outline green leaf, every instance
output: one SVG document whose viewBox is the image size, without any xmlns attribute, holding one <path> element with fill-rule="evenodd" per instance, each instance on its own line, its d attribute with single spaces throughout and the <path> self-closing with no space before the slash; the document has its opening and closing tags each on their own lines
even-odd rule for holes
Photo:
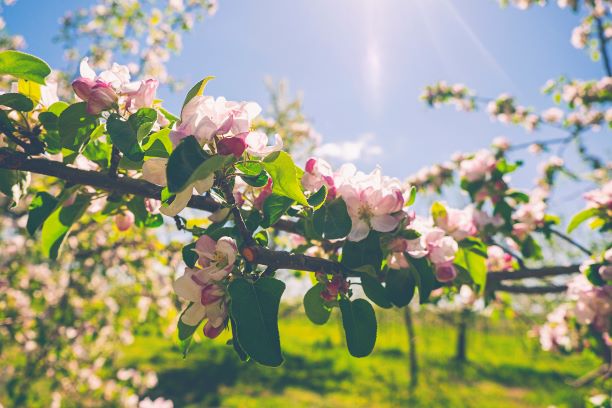
<svg viewBox="0 0 612 408">
<path fill-rule="evenodd" d="M 342 315 L 342 320 L 348 348 L 351 355 L 355 357 L 365 357 L 371 353 L 375 345 L 377 333 L 377 325 L 375 313 L 370 303 L 363 299 L 357 299 L 353 301 L 342 299 L 339 304 Z"/>
<path fill-rule="evenodd" d="M 454 263 L 467 270 L 473 282 L 479 286 L 479 290 L 481 293 L 484 289 L 486 284 L 487 274 L 486 258 L 475 252 L 470 251 L 460 247 L 455 257 Z"/>
<path fill-rule="evenodd" d="M 467 250 L 475 253 L 483 257 L 488 258 L 487 250 L 487 246 L 479 239 L 474 237 L 467 237 L 460 241 L 459 246 Z"/>
<path fill-rule="evenodd" d="M 30 182 L 30 178 L 29 173 L 15 170 L 4 169 L 0 169 L 0 191 L 12 200 L 13 204 L 10 207 L 17 205 L 27 192 Z"/>
<path fill-rule="evenodd" d="M 152 134 L 147 138 L 144 139 L 142 148 L 144 151 L 146 157 L 155 157 L 168 158 L 172 151 L 172 143 L 169 137 L 170 129 L 166 128 Z"/>
<path fill-rule="evenodd" d="M 405 239 L 409 240 L 413 240 L 418 238 L 422 235 L 417 231 L 412 229 L 404 229 L 399 232 L 399 236 L 400 236 Z"/>
<path fill-rule="evenodd" d="M 574 230 L 581 224 L 587 220 L 593 217 L 598 215 L 598 208 L 589 208 L 579 212 L 573 216 L 567 228 L 567 232 L 570 233 Z"/>
<path fill-rule="evenodd" d="M 249 186 L 260 188 L 258 187 L 263 187 L 268 183 L 269 179 L 269 175 L 265 170 L 260 173 L 260 174 L 256 176 L 252 176 L 240 175 L 240 176 Z"/>
<path fill-rule="evenodd" d="M 315 231 L 321 238 L 328 239 L 338 239 L 346 237 L 349 233 L 352 227 L 352 222 L 347 210 L 346 203 L 340 197 L 328 203 L 313 213 L 313 226 Z"/>
<path fill-rule="evenodd" d="M 31 236 L 33 236 L 43 223 L 56 208 L 58 203 L 57 198 L 46 192 L 38 192 L 31 202 L 29 206 L 28 221 L 27 219 L 26 229 Z"/>
<path fill-rule="evenodd" d="M 530 201 L 529 195 L 523 192 L 515 190 L 511 190 L 507 192 L 506 196 L 511 198 L 515 200 L 516 202 L 521 203 L 526 203 Z"/>
<path fill-rule="evenodd" d="M 135 128 L 130 121 L 124 121 L 118 114 L 112 113 L 107 120 L 106 127 L 113 145 L 117 147 L 121 153 L 130 160 L 137 162 L 143 161 L 144 156 L 144 152 L 141 147 L 138 140 L 138 128 Z"/>
<path fill-rule="evenodd" d="M 411 186 L 409 197 L 405 204 L 405 206 L 408 206 L 413 205 L 416 199 L 417 188 L 415 186 Z"/>
<path fill-rule="evenodd" d="M 10 75 L 17 78 L 29 80 L 44 85 L 45 83 L 45 78 L 52 72 L 48 64 L 42 60 L 32 55 L 17 51 L 11 50 L 8 50 L 0 52 L 0 75 Z"/>
<path fill-rule="evenodd" d="M 283 361 L 281 352 L 278 328 L 278 310 L 281 296 L 285 288 L 285 284 L 273 278 L 263 277 L 254 284 L 243 278 L 236 279 L 230 283 L 228 290 L 231 298 L 230 313 L 236 324 L 238 341 L 243 350 L 254 360 L 261 364 L 275 367 L 280 365 Z"/>
<path fill-rule="evenodd" d="M 214 76 L 208 76 L 203 79 L 195 84 L 188 92 L 183 103 L 181 110 L 181 115 L 186 104 L 192 99 L 196 96 L 200 96 L 203 95 L 206 86 L 209 81 L 215 78 Z"/>
<path fill-rule="evenodd" d="M 447 217 L 447 211 L 443 204 L 440 204 L 442 203 L 435 201 L 432 205 L 431 210 L 431 214 L 435 223 L 438 219 Z"/>
<path fill-rule="evenodd" d="M 310 206 L 302 190 L 300 178 L 298 178 L 298 170 L 290 155 L 283 151 L 279 151 L 271 154 L 264 159 L 263 164 L 266 170 L 272 178 L 273 182 L 273 192 L 290 198 L 305 206 Z"/>
<path fill-rule="evenodd" d="M 242 348 L 238 340 L 237 333 L 236 324 L 234 320 L 230 318 L 230 325 L 232 333 L 232 338 L 231 342 L 234 349 L 239 358 L 242 362 L 245 362 L 249 360 L 249 356 L 248 355 Z"/>
<path fill-rule="evenodd" d="M 365 265 L 371 265 L 375 271 L 379 271 L 382 262 L 383 256 L 382 250 L 380 244 L 379 234 L 374 231 L 370 231 L 369 235 L 363 240 L 358 242 L 346 241 L 343 246 L 341 264 L 349 269 L 354 270 Z"/>
<path fill-rule="evenodd" d="M 283 196 L 272 194 L 264 200 L 263 209 L 263 216 L 262 227 L 266 228 L 271 226 L 277 222 L 287 211 L 295 202 L 293 199 Z"/>
<path fill-rule="evenodd" d="M 408 260 L 411 266 L 416 272 L 415 278 L 417 287 L 419 291 L 419 300 L 421 304 L 427 302 L 432 291 L 436 286 L 437 283 L 433 269 L 431 265 L 425 257 L 421 258 L 412 258 L 406 254 Z"/>
<path fill-rule="evenodd" d="M 192 341 L 193 335 L 202 322 L 200 321 L 197 325 L 191 326 L 186 324 L 182 322 L 182 317 L 185 313 L 193 304 L 193 302 L 191 302 L 180 315 L 177 325 L 178 333 L 178 337 L 180 345 L 181 350 L 184 358 L 185 358 L 189 350 Z"/>
<path fill-rule="evenodd" d="M 327 188 L 324 184 L 317 192 L 313 194 L 308 197 L 308 201 L 309 205 L 315 209 L 315 210 L 318 209 L 324 204 L 327 197 Z"/>
<path fill-rule="evenodd" d="M 361 274 L 361 282 L 364 292 L 369 299 L 373 302 L 380 307 L 385 308 L 391 308 L 392 304 L 388 298 L 386 290 L 379 281 L 375 278 L 367 274 Z"/>
<path fill-rule="evenodd" d="M 87 196 L 79 195 L 71 206 L 60 206 L 55 209 L 44 222 L 42 228 L 41 240 L 43 255 L 52 259 L 56 259 L 59 254 L 61 247 L 74 223 L 81 217 L 89 205 L 90 200 Z"/>
<path fill-rule="evenodd" d="M 59 116 L 59 120 L 58 124 L 62 147 L 75 152 L 79 152 L 84 145 L 88 142 L 91 135 L 97 126 L 97 117 L 93 115 L 88 114 L 86 110 L 87 104 L 84 102 L 74 104 L 63 110 Z"/>
<path fill-rule="evenodd" d="M 242 161 L 244 162 L 239 162 L 235 164 L 235 168 L 243 174 L 247 176 L 254 177 L 258 176 L 264 171 L 264 167 L 261 162 L 253 161 Z"/>
<path fill-rule="evenodd" d="M 19 93 L 7 93 L 0 95 L 0 105 L 6 106 L 14 110 L 24 112 L 28 112 L 33 110 L 34 104 L 32 100 L 25 96 Z"/>
<path fill-rule="evenodd" d="M 233 160 L 233 156 L 224 156 L 220 155 L 208 156 L 203 150 L 193 135 L 181 140 L 181 142 L 169 157 L 167 169 L 168 190 L 172 193 L 178 193 L 194 182 L 205 179 L 211 175 L 216 171 L 222 168 Z"/>
<path fill-rule="evenodd" d="M 417 283 L 414 274 L 408 269 L 389 269 L 386 278 L 386 289 L 387 297 L 396 307 L 403 307 L 409 304 L 414 295 L 415 289 Z"/>
<path fill-rule="evenodd" d="M 321 283 L 318 283 L 308 290 L 304 297 L 303 302 L 306 315 L 312 323 L 319 325 L 325 324 L 329 320 L 331 313 L 331 309 L 326 304 L 324 300 L 321 296 L 321 292 L 325 289 L 325 285 Z"/>
</svg>

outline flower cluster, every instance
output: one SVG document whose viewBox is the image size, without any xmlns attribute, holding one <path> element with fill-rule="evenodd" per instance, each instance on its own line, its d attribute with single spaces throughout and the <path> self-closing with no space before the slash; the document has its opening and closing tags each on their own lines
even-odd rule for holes
<svg viewBox="0 0 612 408">
<path fill-rule="evenodd" d="M 320 283 L 326 287 L 321 291 L 321 297 L 327 302 L 332 302 L 337 300 L 339 295 L 344 296 L 348 295 L 349 291 L 349 283 L 344 276 L 338 274 L 334 275 L 329 279 L 328 275 L 324 273 L 316 273 L 316 280 Z"/>
<path fill-rule="evenodd" d="M 465 111 L 471 111 L 475 109 L 475 100 L 472 92 L 467 87 L 462 84 L 454 84 L 450 85 L 443 81 L 441 81 L 435 84 L 427 86 L 420 97 L 423 100 L 430 106 L 437 106 L 446 103 L 454 105 L 458 110 Z"/>
<path fill-rule="evenodd" d="M 420 235 L 418 238 L 408 239 L 399 237 L 390 242 L 389 248 L 388 266 L 393 269 L 401 269 L 408 268 L 410 260 L 407 256 L 418 259 L 425 257 L 434 265 L 436 279 L 441 282 L 449 282 L 455 279 L 457 275 L 457 271 L 453 264 L 454 259 L 459 247 L 457 241 L 451 236 L 446 233 L 444 229 L 438 227 L 430 220 L 417 216 L 407 225 L 408 229 L 415 231 Z"/>
<path fill-rule="evenodd" d="M 511 271 L 514 270 L 514 263 L 511 255 L 505 251 L 500 247 L 496 245 L 492 245 L 487 247 L 487 270 L 490 272 Z"/>
<path fill-rule="evenodd" d="M 197 265 L 192 268 L 187 267 L 184 274 L 174 282 L 173 286 L 177 295 L 191 303 L 181 316 L 181 321 L 188 326 L 198 326 L 204 319 L 208 319 L 203 328 L 203 332 L 206 337 L 213 338 L 217 337 L 227 325 L 228 317 L 228 299 L 224 282 L 234 267 L 236 261 L 237 249 L 235 241 L 228 237 L 223 237 L 216 241 L 205 235 L 197 239 L 194 250 L 198 255 Z"/>
<path fill-rule="evenodd" d="M 520 105 L 517 105 L 513 97 L 507 94 L 502 94 L 488 104 L 487 111 L 492 118 L 506 124 L 519 124 L 529 131 L 535 130 L 540 122 L 540 117 L 536 114 L 532 113 L 529 109 Z"/>
<path fill-rule="evenodd" d="M 434 192 L 440 192 L 442 187 L 452 182 L 453 174 L 455 167 L 453 163 L 444 163 L 440 164 L 436 164 L 422 168 L 413 175 L 407 178 L 406 183 L 409 186 L 413 186 L 423 190 Z"/>
</svg>

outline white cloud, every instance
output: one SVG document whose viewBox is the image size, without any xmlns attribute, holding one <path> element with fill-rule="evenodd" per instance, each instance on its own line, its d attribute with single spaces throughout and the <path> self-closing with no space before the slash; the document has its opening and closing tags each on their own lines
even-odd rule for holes
<svg viewBox="0 0 612 408">
<path fill-rule="evenodd" d="M 364 159 L 368 159 L 374 156 L 380 156 L 383 152 L 382 146 L 374 143 L 376 136 L 372 132 L 360 135 L 356 140 L 350 141 L 335 142 L 323 144 L 316 149 L 315 154 L 327 159 L 335 159 L 346 162 L 350 162 Z"/>
</svg>

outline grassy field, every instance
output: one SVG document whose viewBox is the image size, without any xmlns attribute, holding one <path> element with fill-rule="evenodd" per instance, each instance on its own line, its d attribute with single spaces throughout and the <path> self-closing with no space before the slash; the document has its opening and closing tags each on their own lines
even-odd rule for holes
<svg viewBox="0 0 612 408">
<path fill-rule="evenodd" d="M 597 361 L 589 355 L 561 356 L 540 351 L 536 342 L 526 337 L 527 326 L 513 321 L 492 322 L 483 320 L 474 322 L 468 334 L 468 364 L 454 363 L 456 328 L 429 315 L 416 314 L 417 346 L 420 369 L 419 387 L 411 391 L 408 376 L 408 342 L 401 311 L 382 311 L 378 310 L 379 334 L 375 350 L 370 357 L 359 359 L 351 357 L 343 344 L 341 327 L 335 315 L 325 327 L 313 326 L 302 314 L 285 312 L 288 316 L 281 319 L 280 331 L 285 363 L 279 368 L 266 368 L 251 362 L 242 364 L 225 343 L 227 337 L 195 344 L 185 361 L 180 358 L 178 348 L 165 340 L 141 336 L 126 352 L 123 360 L 126 365 L 152 368 L 158 372 L 159 384 L 151 393 L 152 398 L 161 395 L 174 400 L 176 407 L 311 407 L 524 407 L 580 407 L 590 388 L 574 388 L 566 384 L 597 367 Z"/>
</svg>

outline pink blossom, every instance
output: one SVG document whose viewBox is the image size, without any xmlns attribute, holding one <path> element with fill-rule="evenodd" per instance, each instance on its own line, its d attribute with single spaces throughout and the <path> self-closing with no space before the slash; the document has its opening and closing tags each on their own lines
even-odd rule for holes
<svg viewBox="0 0 612 408">
<path fill-rule="evenodd" d="M 130 112 L 134 112 L 141 108 L 149 108 L 153 106 L 153 104 L 159 83 L 156 79 L 147 79 L 147 80 L 131 84 L 129 88 L 122 93 L 127 97 L 126 103 L 126 107 Z"/>
<path fill-rule="evenodd" d="M 265 157 L 272 153 L 282 150 L 283 146 L 283 142 L 279 134 L 274 134 L 274 141 L 272 145 L 269 145 L 269 140 L 268 135 L 263 132 L 256 131 L 248 133 L 245 139 L 247 153 L 253 156 L 260 157 Z"/>
<path fill-rule="evenodd" d="M 497 161 L 494 155 L 488 150 L 483 149 L 477 152 L 469 159 L 461 161 L 459 165 L 459 173 L 461 177 L 472 182 L 485 178 L 495 168 Z"/>
<path fill-rule="evenodd" d="M 144 201 L 145 207 L 147 211 L 151 214 L 155 215 L 160 213 L 161 203 L 161 201 L 156 199 L 150 198 L 145 198 Z"/>
<path fill-rule="evenodd" d="M 348 236 L 350 241 L 360 241 L 367 237 L 371 229 L 381 232 L 389 232 L 396 228 L 399 223 L 401 217 L 395 216 L 402 209 L 404 201 L 399 180 L 382 176 L 379 168 L 368 174 L 359 172 L 352 174 L 344 174 L 345 181 L 338 189 L 339 194 L 345 202 L 352 221 L 352 229 Z"/>
<path fill-rule="evenodd" d="M 509 149 L 511 145 L 509 140 L 505 137 L 502 136 L 495 138 L 492 143 L 492 146 L 501 151 L 505 151 Z"/>
<path fill-rule="evenodd" d="M 306 163 L 304 175 L 302 177 L 301 182 L 305 189 L 310 192 L 317 192 L 324 184 L 328 190 L 328 199 L 334 199 L 336 195 L 336 189 L 332 167 L 328 162 L 323 159 L 311 157 Z"/>
<path fill-rule="evenodd" d="M 608 181 L 607 183 L 603 185 L 600 189 L 596 189 L 588 192 L 584 194 L 584 197 L 587 201 L 587 207 L 591 208 L 612 209 L 612 181 Z"/>
<path fill-rule="evenodd" d="M 264 209 L 263 208 L 263 205 L 266 199 L 271 195 L 272 195 L 272 191 L 273 183 L 272 178 L 269 178 L 266 185 L 263 187 L 258 195 L 255 199 L 253 203 L 254 207 L 260 210 Z"/>
<path fill-rule="evenodd" d="M 512 256 L 504 251 L 500 246 L 492 245 L 487 248 L 487 270 L 491 272 L 508 271 L 513 270 Z"/>
<path fill-rule="evenodd" d="M 261 111 L 260 106 L 253 102 L 237 102 L 227 101 L 224 97 L 215 98 L 203 95 L 192 98 L 184 107 L 181 113 L 181 121 L 177 128 L 171 132 L 170 137 L 175 145 L 184 138 L 193 134 L 201 144 L 208 143 L 216 136 L 235 137 L 239 136 L 243 138 L 247 136 L 251 129 L 251 122 Z"/>
<path fill-rule="evenodd" d="M 134 215 L 131 211 L 127 210 L 122 213 L 118 214 L 114 217 L 115 224 L 120 231 L 125 231 L 131 228 L 134 223 L 135 219 Z"/>
<path fill-rule="evenodd" d="M 199 256 L 198 264 L 207 272 L 211 279 L 218 280 L 225 278 L 232 271 L 237 255 L 237 247 L 235 241 L 231 238 L 227 237 L 223 237 L 216 241 L 206 235 L 202 235 L 196 242 L 195 251 Z"/>
<path fill-rule="evenodd" d="M 435 273 L 436 279 L 440 282 L 444 282 L 442 283 L 453 281 L 457 277 L 457 273 L 456 269 L 451 262 L 444 263 L 435 265 Z"/>
<path fill-rule="evenodd" d="M 477 230 L 473 220 L 472 209 L 468 208 L 463 210 L 451 208 L 446 208 L 446 215 L 435 219 L 436 225 L 441 228 L 453 237 L 455 240 L 460 241 L 466 238 L 477 234 Z"/>
</svg>

